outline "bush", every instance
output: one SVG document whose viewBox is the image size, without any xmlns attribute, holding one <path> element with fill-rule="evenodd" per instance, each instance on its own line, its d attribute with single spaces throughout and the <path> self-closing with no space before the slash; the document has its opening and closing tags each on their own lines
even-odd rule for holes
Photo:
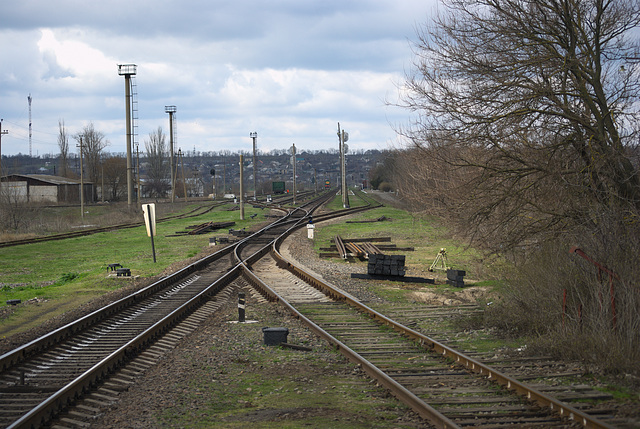
<svg viewBox="0 0 640 429">
<path fill-rule="evenodd" d="M 636 260 L 640 252 L 640 233 L 638 225 L 626 223 L 615 215 L 601 220 L 597 231 L 576 236 L 574 240 L 592 261 L 587 260 L 578 253 L 569 253 L 570 240 L 559 240 L 525 253 L 516 265 L 516 271 L 505 288 L 502 301 L 488 308 L 487 315 L 489 323 L 511 335 L 530 337 L 532 350 L 581 360 L 600 366 L 605 372 L 614 373 L 621 372 L 640 373 L 637 363 L 640 359 L 640 293 L 637 282 L 640 271 Z M 609 274 L 601 268 L 609 268 L 614 274 L 612 290 Z"/>
<path fill-rule="evenodd" d="M 393 190 L 393 187 L 391 183 L 387 182 L 381 182 L 378 187 L 379 190 L 383 192 L 389 192 Z"/>
</svg>

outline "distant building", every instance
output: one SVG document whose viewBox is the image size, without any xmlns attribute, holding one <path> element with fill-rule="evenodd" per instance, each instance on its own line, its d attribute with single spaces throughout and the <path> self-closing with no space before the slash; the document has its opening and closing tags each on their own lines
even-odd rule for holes
<svg viewBox="0 0 640 429">
<path fill-rule="evenodd" d="M 80 180 L 50 175 L 38 174 L 12 174 L 1 178 L 3 194 L 13 196 L 30 203 L 67 204 L 80 204 Z M 93 184 L 84 182 L 84 203 L 93 203 Z"/>
</svg>

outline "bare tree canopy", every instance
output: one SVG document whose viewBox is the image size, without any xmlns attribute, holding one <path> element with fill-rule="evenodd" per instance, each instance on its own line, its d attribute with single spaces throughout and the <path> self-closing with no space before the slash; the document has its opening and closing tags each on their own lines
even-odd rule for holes
<svg viewBox="0 0 640 429">
<path fill-rule="evenodd" d="M 84 127 L 82 131 L 74 135 L 74 139 L 82 146 L 82 152 L 84 160 L 85 169 L 87 172 L 89 180 L 95 184 L 99 183 L 100 177 L 101 156 L 104 149 L 109 143 L 102 132 L 95 130 L 93 123 L 90 123 Z M 96 192 L 96 188 L 94 185 L 94 193 Z M 93 198 L 97 198 L 95 194 Z"/>
<path fill-rule="evenodd" d="M 64 120 L 59 120 L 59 132 L 57 141 L 60 152 L 60 156 L 59 175 L 63 177 L 67 177 L 68 173 L 68 168 L 69 146 L 68 137 L 64 123 Z"/>
<path fill-rule="evenodd" d="M 499 236 L 514 245 L 538 233 L 564 231 L 572 225 L 587 223 L 597 226 L 601 209 L 620 211 L 635 216 L 640 206 L 640 182 L 636 163 L 632 159 L 636 149 L 640 83 L 638 61 L 640 57 L 637 42 L 630 40 L 631 32 L 640 22 L 640 3 L 636 0 L 444 0 L 445 7 L 432 24 L 420 30 L 415 48 L 414 72 L 407 76 L 400 105 L 416 113 L 415 123 L 398 131 L 410 140 L 432 173 L 446 166 L 451 170 L 437 189 L 452 196 L 438 200 L 466 218 L 465 222 L 483 236 Z"/>
<path fill-rule="evenodd" d="M 105 159 L 103 165 L 103 172 L 105 188 L 103 190 L 103 196 L 112 201 L 118 201 L 126 197 L 127 175 L 126 162 L 126 158 L 118 156 L 112 156 Z"/>
<path fill-rule="evenodd" d="M 169 155 L 166 141 L 166 137 L 161 126 L 156 131 L 149 133 L 149 137 L 145 142 L 147 167 L 146 165 L 147 180 L 147 184 L 150 194 L 159 197 L 164 197 L 170 188 L 170 174 Z"/>
</svg>

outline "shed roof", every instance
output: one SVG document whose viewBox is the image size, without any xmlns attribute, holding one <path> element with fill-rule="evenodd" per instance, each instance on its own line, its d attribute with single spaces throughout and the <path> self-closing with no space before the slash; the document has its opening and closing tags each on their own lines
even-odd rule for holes
<svg viewBox="0 0 640 429">
<path fill-rule="evenodd" d="M 31 179 L 36 180 L 54 185 L 74 185 L 82 183 L 77 179 L 73 179 L 59 176 L 40 174 L 14 174 L 2 177 L 3 181 L 9 178 L 22 178 L 26 180 Z M 91 182 L 84 181 L 84 184 L 87 184 Z"/>
</svg>

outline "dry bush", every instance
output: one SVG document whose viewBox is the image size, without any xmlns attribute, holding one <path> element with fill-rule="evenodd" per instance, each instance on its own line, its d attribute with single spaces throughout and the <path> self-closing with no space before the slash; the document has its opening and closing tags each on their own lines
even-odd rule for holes
<svg viewBox="0 0 640 429">
<path fill-rule="evenodd" d="M 381 182 L 378 188 L 380 191 L 385 192 L 390 192 L 393 190 L 393 186 L 391 183 L 384 181 L 386 182 Z"/>
<path fill-rule="evenodd" d="M 637 283 L 640 268 L 637 264 L 637 258 L 640 253 L 640 226 L 623 220 L 616 214 L 600 218 L 600 229 L 575 236 L 573 241 L 593 260 L 614 273 L 612 295 L 609 274 L 578 254 L 568 252 L 571 247 L 568 239 L 560 239 L 554 243 L 549 243 L 521 254 L 516 264 L 516 273 L 504 291 L 502 301 L 488 310 L 489 323 L 513 335 L 530 337 L 533 350 L 589 362 L 603 371 L 611 373 L 625 372 L 640 373 L 636 363 L 640 360 L 640 289 Z"/>
</svg>

